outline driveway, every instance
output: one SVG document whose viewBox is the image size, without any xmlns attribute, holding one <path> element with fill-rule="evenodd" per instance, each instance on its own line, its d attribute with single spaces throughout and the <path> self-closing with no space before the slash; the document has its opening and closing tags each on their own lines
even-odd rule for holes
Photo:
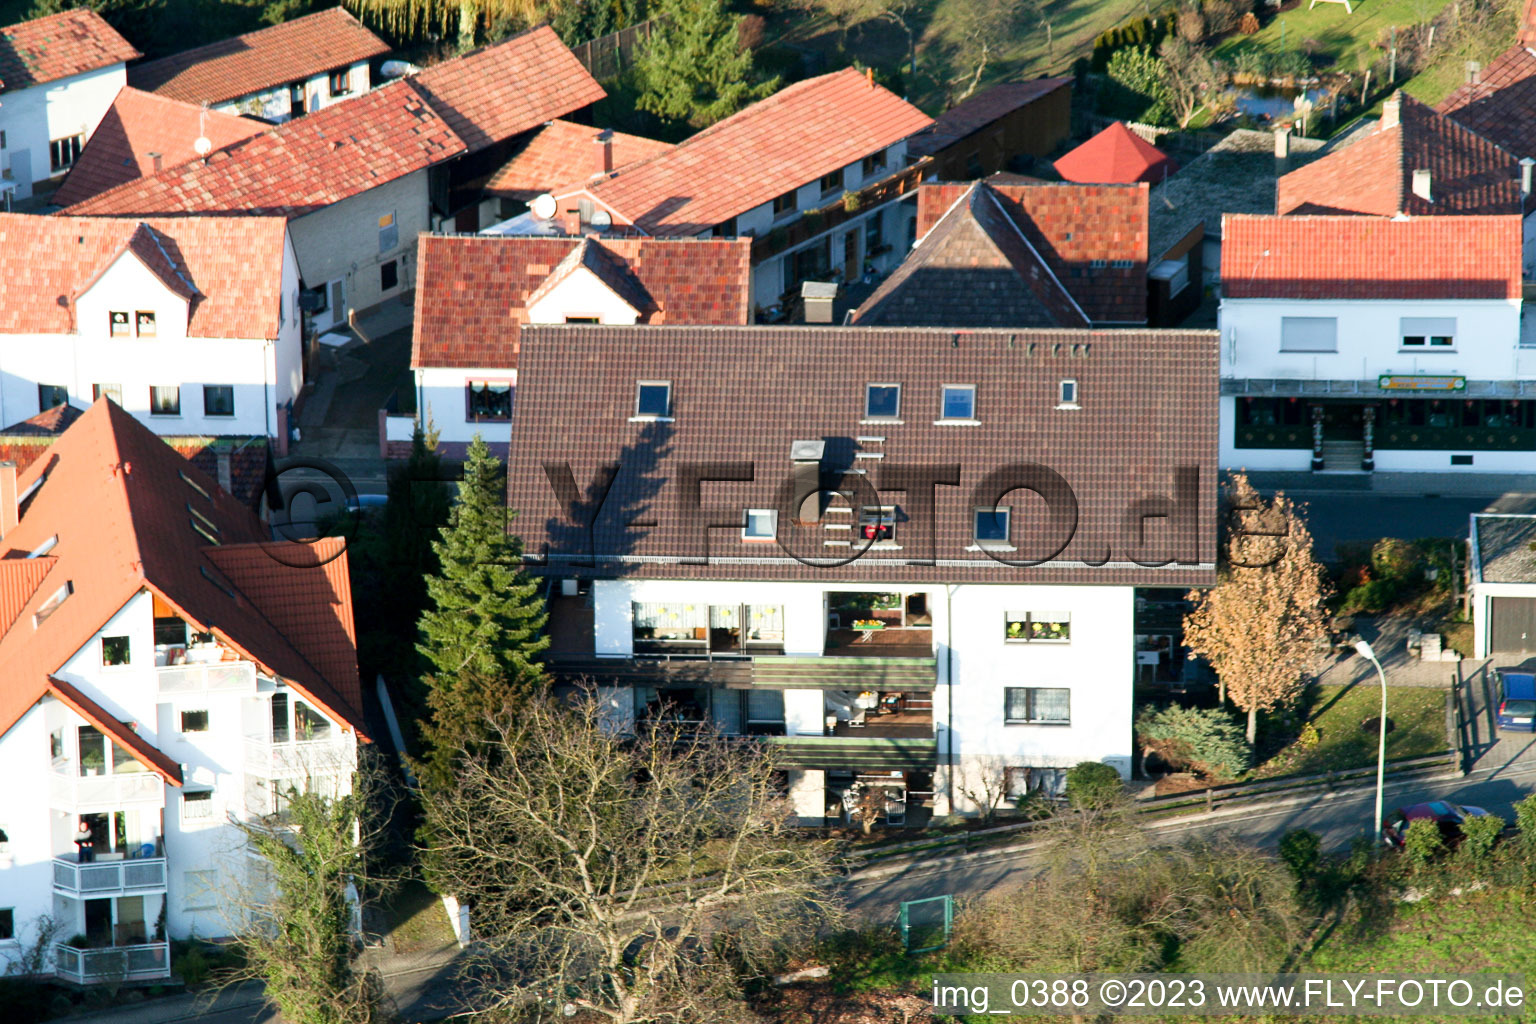
<svg viewBox="0 0 1536 1024">
<path fill-rule="evenodd" d="M 378 450 L 378 412 L 408 372 L 411 348 L 413 307 L 393 298 L 358 318 L 358 330 L 332 328 L 335 333 L 351 336 L 343 347 L 319 346 L 313 363 L 313 380 L 298 418 L 301 440 L 290 447 L 291 455 L 324 459 L 334 464 L 351 479 L 358 493 L 380 494 L 386 492 L 386 465 Z"/>
</svg>

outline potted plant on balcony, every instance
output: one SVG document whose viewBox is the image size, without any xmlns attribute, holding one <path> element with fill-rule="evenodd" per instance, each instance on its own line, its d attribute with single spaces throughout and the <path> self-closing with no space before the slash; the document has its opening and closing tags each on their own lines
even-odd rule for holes
<svg viewBox="0 0 1536 1024">
<path fill-rule="evenodd" d="M 1011 640 L 1022 640 L 1026 639 L 1025 632 L 1026 623 L 1023 621 L 1011 620 L 1006 623 L 1006 639 Z"/>
<path fill-rule="evenodd" d="M 850 213 L 855 213 L 860 209 L 861 201 L 860 195 L 856 192 L 849 190 L 845 190 L 842 197 L 842 205 L 845 212 Z"/>
</svg>

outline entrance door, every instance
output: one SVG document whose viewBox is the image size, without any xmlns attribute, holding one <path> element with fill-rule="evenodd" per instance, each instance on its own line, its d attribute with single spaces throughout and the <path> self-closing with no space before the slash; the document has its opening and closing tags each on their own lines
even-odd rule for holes
<svg viewBox="0 0 1536 1024">
<path fill-rule="evenodd" d="M 10 151 L 9 166 L 11 174 L 11 179 L 17 183 L 16 198 L 28 198 L 32 192 L 32 173 L 30 167 L 30 149 L 22 148 Z"/>
<path fill-rule="evenodd" d="M 84 901 L 85 917 L 85 934 L 92 945 L 98 947 L 111 946 L 113 936 L 111 899 L 88 899 Z"/>
<path fill-rule="evenodd" d="M 1491 651 L 1523 651 L 1536 649 L 1536 599 L 1526 598 L 1494 597 L 1491 601 L 1491 624 L 1490 633 Z"/>
<path fill-rule="evenodd" d="M 856 281 L 861 275 L 861 268 L 858 258 L 858 241 L 859 229 L 855 227 L 844 234 L 844 281 L 850 283 Z"/>
<path fill-rule="evenodd" d="M 1323 436 L 1325 441 L 1364 441 L 1364 404 L 1343 404 L 1331 403 L 1324 406 L 1323 427 Z"/>
<path fill-rule="evenodd" d="M 145 911 L 145 897 L 140 896 L 117 897 L 117 917 L 114 933 L 115 945 L 128 945 L 141 944 L 148 941 L 148 930 Z"/>
<path fill-rule="evenodd" d="M 338 325 L 346 323 L 345 286 L 344 279 L 339 279 L 328 283 L 327 287 L 328 301 L 328 309 L 330 317 L 330 325 Z"/>
</svg>

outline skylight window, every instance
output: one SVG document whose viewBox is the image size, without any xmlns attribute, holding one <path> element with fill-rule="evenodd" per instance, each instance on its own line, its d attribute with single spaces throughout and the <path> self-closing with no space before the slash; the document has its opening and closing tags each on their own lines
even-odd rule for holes
<svg viewBox="0 0 1536 1024">
<path fill-rule="evenodd" d="M 179 470 L 180 477 L 190 487 L 199 494 L 206 499 L 212 500 L 211 495 L 201 486 L 186 474 L 184 470 Z"/>
<path fill-rule="evenodd" d="M 53 549 L 58 542 L 58 536 L 55 534 L 44 541 L 28 553 L 27 558 L 36 558 L 45 555 Z"/>
<path fill-rule="evenodd" d="M 974 419 L 975 409 L 975 387 L 970 385 L 950 385 L 942 387 L 942 398 L 941 417 L 945 420 L 969 421 Z"/>
<path fill-rule="evenodd" d="M 745 515 L 742 537 L 746 540 L 772 540 L 776 537 L 777 510 L 753 509 L 747 509 Z"/>
<path fill-rule="evenodd" d="M 193 530 L 212 545 L 221 545 L 222 542 L 218 536 L 200 521 L 198 517 L 189 518 L 189 523 Z"/>
<path fill-rule="evenodd" d="M 1064 409 L 1076 409 L 1080 408 L 1078 383 L 1074 378 L 1060 381 L 1059 392 L 1059 403 L 1057 408 Z"/>
<path fill-rule="evenodd" d="M 34 614 L 33 619 L 34 628 L 36 628 L 64 603 L 73 593 L 72 581 L 66 581 L 42 604 Z"/>
<path fill-rule="evenodd" d="M 637 387 L 636 418 L 656 419 L 671 417 L 671 384 L 667 381 L 638 381 Z"/>
<path fill-rule="evenodd" d="M 873 420 L 878 419 L 898 419 L 900 413 L 901 387 L 900 383 L 869 383 L 866 389 L 866 405 L 865 418 Z"/>
</svg>

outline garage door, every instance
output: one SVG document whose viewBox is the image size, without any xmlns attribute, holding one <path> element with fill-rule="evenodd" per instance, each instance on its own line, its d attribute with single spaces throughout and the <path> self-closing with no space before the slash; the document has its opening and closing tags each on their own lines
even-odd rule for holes
<svg viewBox="0 0 1536 1024">
<path fill-rule="evenodd" d="M 1536 650 L 1536 599 L 1522 598 L 1494 597 L 1491 601 L 1491 649 L 1498 651 Z"/>
</svg>

